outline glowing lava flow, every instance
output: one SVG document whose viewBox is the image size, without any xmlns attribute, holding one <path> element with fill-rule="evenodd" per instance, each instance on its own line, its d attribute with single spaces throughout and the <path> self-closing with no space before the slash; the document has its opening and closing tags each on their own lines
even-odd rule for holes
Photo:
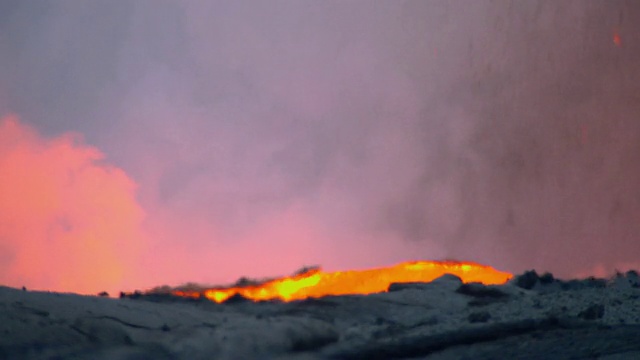
<svg viewBox="0 0 640 360">
<path fill-rule="evenodd" d="M 491 267 L 470 262 L 442 261 L 415 261 L 402 263 L 391 267 L 362 270 L 355 270 L 331 272 L 324 272 L 319 269 L 314 269 L 294 276 L 271 280 L 260 284 L 240 287 L 215 288 L 198 291 L 173 291 L 173 295 L 195 298 L 205 297 L 215 302 L 220 303 L 237 294 L 255 301 L 277 299 L 289 301 L 333 295 L 366 294 L 385 292 L 391 283 L 422 282 L 429 282 L 445 274 L 452 274 L 461 278 L 464 283 L 479 282 L 485 284 L 503 284 L 511 278 L 512 274 L 499 271 Z"/>
</svg>

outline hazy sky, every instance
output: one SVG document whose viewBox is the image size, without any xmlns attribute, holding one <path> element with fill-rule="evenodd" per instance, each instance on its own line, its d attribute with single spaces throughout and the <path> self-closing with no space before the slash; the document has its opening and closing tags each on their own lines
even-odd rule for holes
<svg viewBox="0 0 640 360">
<path fill-rule="evenodd" d="M 106 288 L 139 288 L 190 281 L 215 283 L 232 281 L 241 276 L 285 275 L 304 265 L 319 264 L 330 270 L 387 265 L 406 260 L 448 258 L 478 261 L 513 273 L 532 268 L 568 277 L 640 266 L 640 4 L 636 1 L 180 1 L 2 1 L 0 5 L 0 118 L 0 247 L 0 284 L 91 292 Z"/>
</svg>

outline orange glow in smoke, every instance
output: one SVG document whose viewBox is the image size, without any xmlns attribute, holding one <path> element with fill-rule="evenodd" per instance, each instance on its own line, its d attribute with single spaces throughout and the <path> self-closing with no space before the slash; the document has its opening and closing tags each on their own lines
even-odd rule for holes
<svg viewBox="0 0 640 360">
<path fill-rule="evenodd" d="M 174 295 L 193 298 L 199 298 L 203 296 L 215 302 L 220 303 L 237 294 L 255 301 L 277 299 L 288 301 L 334 295 L 365 294 L 377 293 L 386 291 L 391 283 L 424 282 L 429 282 L 445 274 L 452 274 L 461 278 L 463 282 L 479 282 L 485 284 L 503 284 L 511 278 L 512 274 L 499 271 L 491 267 L 471 262 L 441 261 L 412 261 L 385 268 L 377 268 L 365 270 L 354 270 L 331 272 L 326 272 L 316 269 L 300 274 L 268 281 L 261 284 L 241 287 L 219 288 L 207 289 L 199 292 L 195 291 L 173 291 Z"/>
<path fill-rule="evenodd" d="M 613 39 L 613 41 L 616 46 L 620 47 L 622 43 L 620 34 L 619 33 L 617 30 L 614 30 Z"/>
<path fill-rule="evenodd" d="M 143 245 L 143 238 L 139 227 L 144 215 L 135 198 L 135 183 L 121 170 L 104 162 L 102 153 L 94 147 L 83 144 L 78 134 L 66 134 L 51 139 L 42 137 L 32 128 L 20 122 L 16 115 L 0 117 L 0 285 L 48 290 L 94 293 L 104 290 L 115 291 L 127 282 Z"/>
</svg>

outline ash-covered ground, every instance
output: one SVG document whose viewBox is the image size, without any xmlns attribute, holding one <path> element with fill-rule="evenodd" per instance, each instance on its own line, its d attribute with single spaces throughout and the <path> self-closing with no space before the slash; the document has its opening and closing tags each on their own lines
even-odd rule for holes
<svg viewBox="0 0 640 360">
<path fill-rule="evenodd" d="M 286 303 L 274 301 L 256 303 L 236 297 L 222 304 L 155 294 L 126 296 L 118 299 L 70 294 L 38 292 L 0 287 L 0 358 L 5 359 L 605 359 L 640 359 L 640 282 L 637 272 L 630 271 L 607 279 L 558 280 L 549 275 L 539 276 L 534 272 L 527 272 L 500 286 L 462 283 L 456 276 L 446 275 L 430 283 L 392 284 L 387 292 L 362 296 L 327 297 Z"/>
</svg>

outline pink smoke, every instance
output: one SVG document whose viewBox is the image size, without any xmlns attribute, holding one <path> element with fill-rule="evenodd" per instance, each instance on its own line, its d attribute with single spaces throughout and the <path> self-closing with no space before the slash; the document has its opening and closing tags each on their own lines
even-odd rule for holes
<svg viewBox="0 0 640 360">
<path fill-rule="evenodd" d="M 136 184 L 121 170 L 104 162 L 102 153 L 96 148 L 83 144 L 81 136 L 74 134 L 65 134 L 53 139 L 45 139 L 30 127 L 20 122 L 16 116 L 8 116 L 0 119 L 0 284 L 47 290 L 93 293 L 104 290 L 115 290 L 134 284 L 136 259 L 145 247 L 145 241 L 140 226 L 144 213 L 135 198 Z"/>
</svg>

